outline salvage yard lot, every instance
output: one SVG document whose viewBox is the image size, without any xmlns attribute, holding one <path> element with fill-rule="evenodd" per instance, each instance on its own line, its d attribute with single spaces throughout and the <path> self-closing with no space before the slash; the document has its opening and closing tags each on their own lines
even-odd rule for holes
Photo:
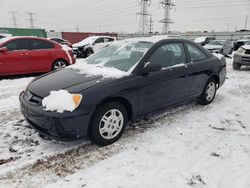
<svg viewBox="0 0 250 188">
<path fill-rule="evenodd" d="M 36 132 L 24 121 L 19 109 L 18 95 L 33 78 L 4 79 L 0 81 L 0 165 L 0 187 L 88 187 L 106 187 L 110 188 L 125 187 L 164 187 L 179 188 L 192 187 L 199 188 L 203 187 L 216 188 L 250 188 L 250 115 L 250 69 L 245 68 L 236 72 L 232 68 L 232 60 L 228 58 L 228 73 L 226 82 L 218 91 L 215 101 L 210 106 L 200 106 L 194 102 L 165 112 L 152 118 L 134 122 L 128 129 L 120 141 L 110 146 L 102 147 L 90 144 L 88 140 L 73 142 L 62 142 L 40 138 Z"/>
</svg>

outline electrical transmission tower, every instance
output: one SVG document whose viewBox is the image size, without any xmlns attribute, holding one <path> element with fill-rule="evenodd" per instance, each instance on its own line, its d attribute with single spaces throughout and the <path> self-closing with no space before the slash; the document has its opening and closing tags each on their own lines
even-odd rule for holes
<svg viewBox="0 0 250 188">
<path fill-rule="evenodd" d="M 170 30 L 170 28 L 169 24 L 172 24 L 173 22 L 170 18 L 170 10 L 176 5 L 171 1 L 173 0 L 164 0 L 160 2 L 160 3 L 164 9 L 164 20 L 163 18 L 160 22 L 164 24 L 163 26 L 163 30 L 162 32 L 163 34 L 167 34 Z"/>
<path fill-rule="evenodd" d="M 12 15 L 11 20 L 12 18 L 14 28 L 17 28 L 17 20 L 16 16 L 17 12 L 15 11 L 10 11 L 9 13 Z"/>
<path fill-rule="evenodd" d="M 150 14 L 148 14 L 148 10 L 147 10 L 148 8 L 151 4 L 151 0 L 137 0 L 139 5 L 141 6 L 141 12 L 140 12 L 136 14 L 140 15 L 139 29 L 138 30 L 140 34 L 144 34 L 148 33 L 148 16 L 150 16 Z"/>
<path fill-rule="evenodd" d="M 26 13 L 29 15 L 29 19 L 27 19 L 31 22 L 30 23 L 31 28 L 34 28 L 34 21 L 35 21 L 34 17 L 35 13 L 31 12 Z"/>
</svg>

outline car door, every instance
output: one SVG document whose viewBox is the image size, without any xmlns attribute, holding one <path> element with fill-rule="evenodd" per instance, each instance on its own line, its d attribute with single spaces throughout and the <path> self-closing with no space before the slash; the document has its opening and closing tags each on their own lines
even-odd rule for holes
<svg viewBox="0 0 250 188">
<path fill-rule="evenodd" d="M 28 59 L 31 65 L 31 70 L 35 72 L 47 71 L 51 69 L 53 58 L 54 44 L 44 40 L 34 39 L 29 39 L 28 42 L 30 51 L 29 51 L 28 55 Z"/>
<path fill-rule="evenodd" d="M 105 46 L 104 39 L 105 38 L 100 38 L 96 39 L 93 46 L 93 50 L 94 52 L 98 51 L 104 47 Z"/>
<path fill-rule="evenodd" d="M 25 73 L 30 71 L 30 65 L 27 58 L 28 49 L 27 45 L 27 41 L 24 39 L 16 39 L 9 42 L 0 47 L 5 47 L 9 50 L 0 54 L 0 74 L 12 74 Z"/>
<path fill-rule="evenodd" d="M 189 93 L 194 96 L 201 94 L 207 81 L 208 77 L 211 67 L 210 61 L 214 61 L 210 59 L 209 59 L 205 52 L 204 53 L 201 49 L 194 45 L 190 43 L 186 43 L 186 48 L 188 52 L 188 64 L 190 68 L 190 70 L 189 74 L 192 75 L 193 82 L 192 83 Z"/>
<path fill-rule="evenodd" d="M 161 64 L 162 68 L 161 71 L 153 72 L 145 76 L 139 76 L 138 80 L 139 88 L 138 97 L 140 114 L 147 113 L 166 106 L 171 105 L 180 101 L 185 100 L 186 97 L 188 97 L 188 89 L 190 86 L 192 81 L 187 75 L 187 70 L 186 57 L 184 48 L 183 44 L 179 42 L 173 43 L 166 43 L 160 46 L 156 49 L 148 60 L 148 62 Z"/>
</svg>

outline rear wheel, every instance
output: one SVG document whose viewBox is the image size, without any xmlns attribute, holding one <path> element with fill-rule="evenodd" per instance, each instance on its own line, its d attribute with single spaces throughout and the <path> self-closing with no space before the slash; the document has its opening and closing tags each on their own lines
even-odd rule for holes
<svg viewBox="0 0 250 188">
<path fill-rule="evenodd" d="M 235 62 L 233 62 L 233 69 L 235 70 L 239 70 L 241 67 L 241 65 Z"/>
<path fill-rule="evenodd" d="M 214 99 L 216 95 L 217 85 L 218 84 L 214 78 L 210 78 L 207 82 L 203 92 L 200 97 L 199 96 L 198 102 L 203 105 L 207 105 L 211 103 Z"/>
<path fill-rule="evenodd" d="M 57 70 L 64 68 L 68 65 L 66 61 L 64 60 L 57 60 L 53 63 L 52 67 L 52 71 Z"/>
<path fill-rule="evenodd" d="M 126 127 L 127 121 L 128 123 L 128 118 L 126 109 L 123 105 L 118 102 L 110 102 L 103 105 L 102 105 L 97 109 L 93 116 L 91 125 L 90 130 L 90 139 L 95 143 L 102 146 L 108 145 L 113 143 L 119 139 L 122 135 Z"/>
</svg>

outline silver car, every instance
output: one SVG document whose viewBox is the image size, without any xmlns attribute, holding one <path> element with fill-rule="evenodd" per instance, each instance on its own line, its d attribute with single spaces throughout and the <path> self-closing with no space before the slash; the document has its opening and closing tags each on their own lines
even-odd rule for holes
<svg viewBox="0 0 250 188">
<path fill-rule="evenodd" d="M 241 68 L 242 65 L 250 66 L 250 41 L 243 46 L 239 47 L 237 51 L 235 53 L 233 59 L 233 69 L 237 70 Z"/>
<path fill-rule="evenodd" d="M 204 46 L 202 46 L 213 53 L 220 53 L 224 55 L 228 55 L 232 53 L 233 51 L 233 43 L 231 41 L 225 40 L 214 40 L 212 41 Z"/>
</svg>

